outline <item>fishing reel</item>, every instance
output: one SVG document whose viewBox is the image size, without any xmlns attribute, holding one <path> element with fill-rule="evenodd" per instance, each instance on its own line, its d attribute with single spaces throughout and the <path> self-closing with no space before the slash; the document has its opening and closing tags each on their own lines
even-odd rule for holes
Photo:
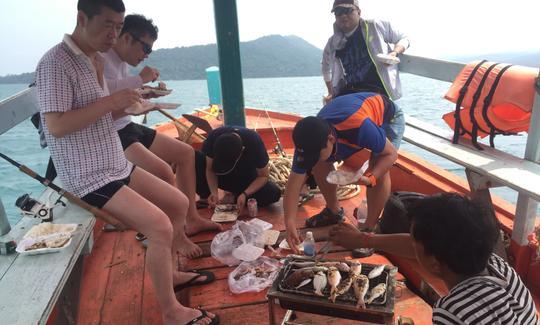
<svg viewBox="0 0 540 325">
<path fill-rule="evenodd" d="M 20 208 L 22 215 L 28 217 L 40 218 L 44 222 L 52 222 L 53 218 L 53 208 L 59 204 L 65 206 L 65 203 L 59 199 L 51 206 L 49 204 L 43 203 L 33 198 L 31 198 L 29 194 L 23 194 L 16 200 L 15 205 Z"/>
</svg>

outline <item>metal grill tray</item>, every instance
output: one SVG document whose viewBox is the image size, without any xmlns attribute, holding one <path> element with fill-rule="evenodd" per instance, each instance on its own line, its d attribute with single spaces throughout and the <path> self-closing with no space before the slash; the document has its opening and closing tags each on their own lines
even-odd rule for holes
<svg viewBox="0 0 540 325">
<path fill-rule="evenodd" d="M 313 281 L 298 289 L 289 287 L 285 284 L 285 280 L 296 270 L 299 269 L 290 263 L 296 260 L 288 260 L 282 269 L 281 274 L 278 278 L 283 280 L 279 281 L 278 289 L 282 292 L 305 295 L 318 298 L 322 300 L 328 300 L 330 295 L 330 287 L 327 285 L 325 289 L 322 290 L 324 297 L 318 296 L 314 294 L 314 290 Z M 369 291 L 377 285 L 381 283 L 385 283 L 387 287 L 384 295 L 375 299 L 370 305 L 375 305 L 382 306 L 386 304 L 389 285 L 388 281 L 391 277 L 389 271 L 385 268 L 380 276 L 369 281 L 369 287 L 367 297 L 369 297 Z M 353 286 L 343 295 L 337 296 L 336 301 L 348 302 L 356 304 L 357 300 L 355 296 Z M 367 276 L 371 270 L 378 265 L 362 263 L 362 269 L 361 273 Z M 340 272 L 343 281 L 349 277 L 348 272 Z M 350 266 L 351 263 L 344 261 L 339 261 L 347 264 Z M 335 261 L 323 260 L 323 262 L 333 262 Z M 299 262 L 306 262 L 306 260 L 297 260 Z"/>
</svg>

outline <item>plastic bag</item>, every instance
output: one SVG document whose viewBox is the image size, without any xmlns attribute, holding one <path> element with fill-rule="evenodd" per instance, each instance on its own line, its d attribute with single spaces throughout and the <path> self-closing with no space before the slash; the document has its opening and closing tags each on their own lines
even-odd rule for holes
<svg viewBox="0 0 540 325">
<path fill-rule="evenodd" d="M 213 240 L 211 246 L 211 255 L 213 257 L 221 262 L 230 266 L 237 265 L 241 262 L 237 257 L 245 256 L 249 257 L 245 260 L 253 260 L 253 254 L 244 254 L 241 252 L 250 253 L 244 248 L 249 247 L 253 247 L 255 251 L 259 251 L 258 247 L 263 248 L 264 244 L 263 227 L 257 223 L 253 223 L 241 221 L 238 221 L 233 225 L 232 229 L 218 234 Z M 241 246 L 245 249 L 237 254 L 232 253 Z"/>
<path fill-rule="evenodd" d="M 238 265 L 241 261 L 236 258 L 232 255 L 232 251 L 247 242 L 242 232 L 235 224 L 231 230 L 225 231 L 220 233 L 216 235 L 212 241 L 211 246 L 211 256 L 224 264 L 231 266 Z"/>
<path fill-rule="evenodd" d="M 243 262 L 233 271 L 229 274 L 228 281 L 229 287 L 232 293 L 238 294 L 248 292 L 260 292 L 272 284 L 276 278 L 281 267 L 281 264 L 277 260 L 266 257 L 259 257 L 258 259 L 252 262 Z"/>
</svg>

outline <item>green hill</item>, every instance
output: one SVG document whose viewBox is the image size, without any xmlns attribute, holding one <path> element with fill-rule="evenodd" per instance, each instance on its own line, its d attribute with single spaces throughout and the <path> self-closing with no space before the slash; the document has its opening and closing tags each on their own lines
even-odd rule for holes
<svg viewBox="0 0 540 325">
<path fill-rule="evenodd" d="M 322 56 L 322 50 L 296 36 L 289 36 L 271 35 L 240 44 L 243 78 L 250 78 L 307 76 L 317 76 L 321 74 L 320 63 Z M 217 44 L 204 45 L 155 50 L 141 65 L 148 65 L 159 69 L 162 80 L 178 80 L 205 79 L 205 69 L 211 66 L 218 66 Z M 25 73 L 20 75 L 11 75 L 0 77 L 0 83 L 31 83 L 34 78 L 34 73 Z M 141 67 L 132 70 L 135 74 Z"/>
<path fill-rule="evenodd" d="M 252 41 L 240 43 L 240 47 L 243 78 L 314 76 L 321 75 L 320 62 L 322 55 L 322 51 L 297 36 L 287 36 L 273 35 L 263 37 Z M 217 46 L 213 44 L 207 45 L 158 50 L 147 59 L 144 64 L 158 68 L 163 80 L 201 79 L 205 79 L 205 69 L 210 66 L 218 66 Z"/>
</svg>

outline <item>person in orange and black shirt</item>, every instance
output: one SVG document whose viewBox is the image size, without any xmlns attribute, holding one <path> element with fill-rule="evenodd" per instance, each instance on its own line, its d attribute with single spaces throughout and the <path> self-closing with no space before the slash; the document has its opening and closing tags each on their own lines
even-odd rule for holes
<svg viewBox="0 0 540 325">
<path fill-rule="evenodd" d="M 284 199 L 284 213 L 287 230 L 287 238 L 291 247 L 301 243 L 296 228 L 297 199 L 307 172 L 311 170 L 326 201 L 326 207 L 319 213 L 306 220 L 306 227 L 319 227 L 340 222 L 343 218 L 344 213 L 338 202 L 335 185 L 328 183 L 326 179 L 329 172 L 334 170 L 333 162 L 345 160 L 364 148 L 372 151 L 368 171 L 358 180 L 359 184 L 368 186 L 367 194 L 368 212 L 366 223 L 360 227 L 368 230 L 374 227 L 390 193 L 390 177 L 388 171 L 397 158 L 397 153 L 403 133 L 405 123 L 403 114 L 397 105 L 384 95 L 368 92 L 359 92 L 338 97 L 321 109 L 317 117 L 306 117 L 298 122 L 293 131 L 293 139 L 295 146 L 292 171 L 286 187 Z"/>
</svg>

